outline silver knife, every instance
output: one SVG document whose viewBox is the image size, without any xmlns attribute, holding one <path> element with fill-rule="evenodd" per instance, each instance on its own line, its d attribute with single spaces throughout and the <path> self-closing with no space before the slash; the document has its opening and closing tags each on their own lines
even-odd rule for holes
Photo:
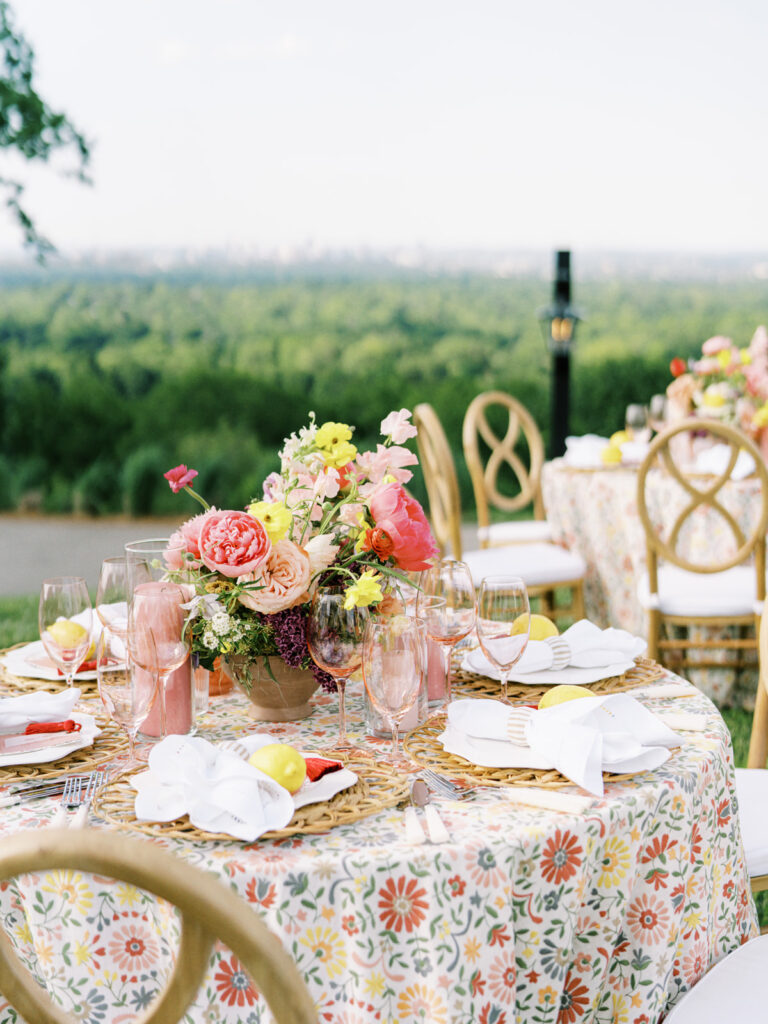
<svg viewBox="0 0 768 1024">
<path fill-rule="evenodd" d="M 32 801 L 46 798 L 60 796 L 64 789 L 64 781 L 57 781 L 47 785 L 42 785 L 36 788 L 0 797 L 0 808 L 12 807 Z"/>
<path fill-rule="evenodd" d="M 0 755 L 7 754 L 27 753 L 58 746 L 77 746 L 81 735 L 79 732 L 60 732 L 58 733 L 44 733 L 22 734 L 0 736 Z"/>
</svg>

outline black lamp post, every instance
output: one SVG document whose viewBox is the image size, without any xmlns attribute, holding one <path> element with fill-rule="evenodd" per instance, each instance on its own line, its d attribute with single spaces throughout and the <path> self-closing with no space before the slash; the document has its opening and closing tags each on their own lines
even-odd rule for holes
<svg viewBox="0 0 768 1024">
<path fill-rule="evenodd" d="M 569 432 L 569 386 L 570 350 L 575 338 L 576 326 L 581 316 L 571 304 L 570 251 L 557 251 L 556 257 L 552 304 L 539 310 L 538 315 L 543 335 L 552 356 L 550 457 L 561 456 L 565 450 L 565 440 Z"/>
</svg>

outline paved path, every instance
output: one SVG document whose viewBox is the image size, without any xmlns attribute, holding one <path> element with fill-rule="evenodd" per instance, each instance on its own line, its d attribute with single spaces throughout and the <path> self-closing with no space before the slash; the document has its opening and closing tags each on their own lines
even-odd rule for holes
<svg viewBox="0 0 768 1024">
<path fill-rule="evenodd" d="M 96 588 L 102 559 L 123 553 L 125 543 L 135 539 L 168 536 L 181 520 L 144 520 L 116 518 L 99 519 L 35 516 L 0 515 L 0 597 L 38 594 L 42 580 L 48 577 L 63 575 L 83 575 L 90 587 Z"/>
</svg>

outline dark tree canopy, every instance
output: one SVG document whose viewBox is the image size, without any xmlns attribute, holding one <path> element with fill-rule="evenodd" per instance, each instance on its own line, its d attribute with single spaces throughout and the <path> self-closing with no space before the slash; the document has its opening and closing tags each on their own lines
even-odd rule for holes
<svg viewBox="0 0 768 1024">
<path fill-rule="evenodd" d="M 53 110 L 36 91 L 34 79 L 34 52 L 24 37 L 15 29 L 12 9 L 6 0 L 0 0 L 0 148 L 14 150 L 27 160 L 48 161 L 54 151 L 65 150 L 74 152 L 76 160 L 72 173 L 81 181 L 88 181 L 85 172 L 90 156 L 88 142 L 64 114 Z M 0 186 L 5 192 L 5 204 L 11 211 L 23 233 L 25 245 L 33 251 L 40 262 L 55 247 L 38 232 L 32 219 L 21 205 L 24 187 L 19 181 L 0 176 Z"/>
</svg>

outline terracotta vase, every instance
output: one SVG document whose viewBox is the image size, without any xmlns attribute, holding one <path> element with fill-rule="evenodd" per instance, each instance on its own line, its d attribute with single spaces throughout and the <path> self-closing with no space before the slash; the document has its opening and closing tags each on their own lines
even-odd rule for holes
<svg viewBox="0 0 768 1024">
<path fill-rule="evenodd" d="M 308 702 L 318 686 L 310 669 L 291 668 L 278 657 L 248 659 L 244 656 L 234 656 L 221 664 L 224 671 L 228 673 L 238 687 L 244 691 L 251 701 L 253 716 L 260 721 L 279 722 L 303 719 L 312 713 L 313 705 Z"/>
</svg>

